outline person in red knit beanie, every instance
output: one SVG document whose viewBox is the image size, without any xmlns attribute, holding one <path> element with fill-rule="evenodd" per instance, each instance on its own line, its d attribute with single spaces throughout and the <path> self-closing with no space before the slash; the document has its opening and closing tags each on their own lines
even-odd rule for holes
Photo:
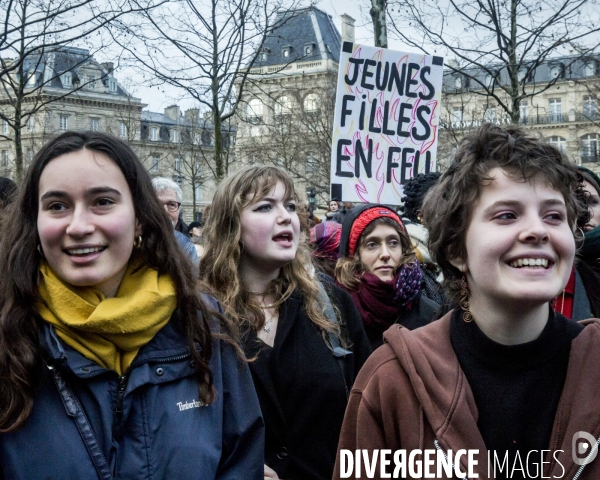
<svg viewBox="0 0 600 480">
<path fill-rule="evenodd" d="M 335 274 L 336 282 L 350 293 L 361 315 L 366 332 L 373 350 L 383 343 L 383 334 L 391 325 L 398 323 L 410 329 L 416 328 L 434 321 L 439 305 L 422 295 L 422 281 L 423 275 L 410 240 L 400 218 L 394 211 L 383 205 L 368 204 L 355 207 L 346 217 L 342 226 L 342 233 L 340 243 L 340 259 L 337 264 Z"/>
</svg>

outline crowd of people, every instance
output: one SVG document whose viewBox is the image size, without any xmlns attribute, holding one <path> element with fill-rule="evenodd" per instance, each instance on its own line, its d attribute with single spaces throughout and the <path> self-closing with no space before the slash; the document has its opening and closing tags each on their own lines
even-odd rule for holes
<svg viewBox="0 0 600 480">
<path fill-rule="evenodd" d="M 0 478 L 170 478 L 319 480 L 345 478 L 340 451 L 479 450 L 478 478 L 489 478 L 489 452 L 495 452 L 513 466 L 520 457 L 526 466 L 508 478 L 599 478 L 600 462 L 575 463 L 575 434 L 584 430 L 600 441 L 600 383 L 595 358 L 600 351 L 600 231 L 600 178 L 592 171 L 574 165 L 561 151 L 517 128 L 487 124 L 464 137 L 444 173 L 418 174 L 405 185 L 402 205 L 353 204 L 332 198 L 322 222 L 315 224 L 288 173 L 274 166 L 240 168 L 221 182 L 201 221 L 186 225 L 181 217 L 182 191 L 167 178 L 151 178 L 127 143 L 100 132 L 67 132 L 47 143 L 36 155 L 21 186 L 0 181 L 3 235 L 0 241 L 0 466 Z M 374 459 L 374 471 L 392 473 Z M 365 469 L 351 478 L 367 478 Z M 551 452 L 532 457 L 529 451 Z"/>
</svg>

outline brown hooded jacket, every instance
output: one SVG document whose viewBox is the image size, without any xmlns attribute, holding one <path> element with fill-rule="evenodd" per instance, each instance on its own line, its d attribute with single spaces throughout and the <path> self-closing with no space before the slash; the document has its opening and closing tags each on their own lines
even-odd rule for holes
<svg viewBox="0 0 600 480">
<path fill-rule="evenodd" d="M 450 339 L 450 312 L 438 321 L 413 331 L 394 325 L 384 335 L 386 343 L 372 354 L 361 370 L 352 389 L 342 428 L 333 478 L 381 478 L 378 464 L 375 477 L 367 477 L 364 467 L 358 477 L 355 470 L 351 477 L 340 477 L 340 449 L 353 451 L 364 449 L 372 453 L 375 449 L 408 450 L 441 449 L 445 452 L 463 449 L 478 449 L 480 453 L 474 457 L 478 462 L 474 469 L 479 479 L 495 478 L 493 474 L 488 475 L 488 453 L 477 425 L 478 411 L 471 389 L 455 355 Z M 591 319 L 579 322 L 586 326 L 572 342 L 566 379 L 556 414 L 550 441 L 543 465 L 543 475 L 537 478 L 600 479 L 600 457 L 583 466 L 575 464 L 572 455 L 574 433 L 581 431 L 587 432 L 600 442 L 600 320 Z M 467 456 L 462 456 L 460 461 L 463 471 L 467 472 Z M 437 464 L 430 471 L 437 471 Z"/>
</svg>

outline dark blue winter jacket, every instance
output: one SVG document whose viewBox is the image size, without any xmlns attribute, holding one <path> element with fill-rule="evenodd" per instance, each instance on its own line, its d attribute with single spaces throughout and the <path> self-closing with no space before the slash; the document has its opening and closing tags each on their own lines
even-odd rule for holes
<svg viewBox="0 0 600 480">
<path fill-rule="evenodd" d="M 232 348 L 219 341 L 214 341 L 210 365 L 217 394 L 214 403 L 203 407 L 199 401 L 198 385 L 185 336 L 178 327 L 177 311 L 171 320 L 140 352 L 124 376 L 98 366 L 61 342 L 50 325 L 44 324 L 40 340 L 50 359 L 83 407 L 99 447 L 95 454 L 106 459 L 108 475 L 98 475 L 74 419 L 67 414 L 67 408 L 72 414 L 77 405 L 70 400 L 64 403 L 51 370 L 36 394 L 32 413 L 22 428 L 14 433 L 0 435 L 0 478 L 8 480 L 32 479 L 176 479 L 263 480 L 264 426 L 256 394 L 247 365 L 241 363 Z"/>
</svg>

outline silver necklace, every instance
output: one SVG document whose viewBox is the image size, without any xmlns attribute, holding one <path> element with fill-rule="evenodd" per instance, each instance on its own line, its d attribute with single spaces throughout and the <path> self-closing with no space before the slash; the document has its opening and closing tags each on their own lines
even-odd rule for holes
<svg viewBox="0 0 600 480">
<path fill-rule="evenodd" d="M 265 296 L 267 292 L 266 291 L 264 292 L 258 292 L 248 291 L 249 294 L 257 296 Z"/>
<path fill-rule="evenodd" d="M 271 329 L 271 327 L 269 324 L 273 322 L 273 319 L 270 319 L 267 323 L 266 321 L 264 325 L 262 328 L 263 331 L 267 333 L 270 333 Z"/>
<path fill-rule="evenodd" d="M 263 332 L 270 333 L 271 329 L 271 327 L 269 324 L 273 322 L 274 320 L 272 317 L 270 320 L 266 321 L 262 328 Z M 275 303 L 270 303 L 272 304 L 261 305 L 260 307 L 264 309 L 272 308 L 277 304 Z"/>
</svg>

